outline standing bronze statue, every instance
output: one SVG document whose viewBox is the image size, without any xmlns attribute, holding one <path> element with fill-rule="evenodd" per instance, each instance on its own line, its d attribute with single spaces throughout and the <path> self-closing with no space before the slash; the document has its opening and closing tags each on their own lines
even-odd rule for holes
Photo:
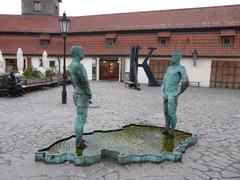
<svg viewBox="0 0 240 180">
<path fill-rule="evenodd" d="M 176 111 L 177 109 L 177 103 L 179 95 L 185 91 L 188 87 L 189 86 L 189 82 L 188 75 L 187 75 L 185 67 L 180 64 L 180 61 L 183 55 L 179 52 L 174 52 L 172 55 L 172 63 L 168 68 L 163 80 L 161 88 L 161 93 L 164 99 L 164 105 L 165 125 L 165 129 L 163 133 L 165 134 L 169 134 L 170 136 L 174 136 L 175 134 L 175 129 L 177 121 Z M 180 88 L 179 86 L 180 83 Z"/>
<path fill-rule="evenodd" d="M 83 128 L 86 121 L 87 114 L 89 105 L 90 102 L 91 104 L 92 95 L 88 79 L 87 73 L 85 67 L 81 64 L 81 60 L 83 60 L 84 56 L 84 52 L 82 48 L 80 46 L 76 45 L 74 46 L 73 46 L 71 51 L 73 57 L 72 62 L 70 66 L 71 79 L 74 89 L 73 97 L 74 103 L 76 107 L 76 114 L 74 126 L 75 126 L 75 130 L 76 140 L 75 144 L 77 148 L 84 148 L 85 146 L 82 139 L 83 132 Z"/>
</svg>

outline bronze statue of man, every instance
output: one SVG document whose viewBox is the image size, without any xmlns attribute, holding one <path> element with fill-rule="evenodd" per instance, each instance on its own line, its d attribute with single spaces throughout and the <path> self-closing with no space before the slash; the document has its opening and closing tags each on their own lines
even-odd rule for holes
<svg viewBox="0 0 240 180">
<path fill-rule="evenodd" d="M 82 48 L 80 46 L 76 45 L 72 47 L 71 52 L 73 57 L 72 62 L 70 66 L 70 71 L 72 84 L 74 88 L 73 98 L 75 106 L 76 106 L 76 114 L 74 126 L 75 126 L 75 130 L 76 140 L 75 144 L 77 148 L 82 148 L 85 146 L 82 139 L 83 132 L 83 128 L 86 121 L 87 114 L 90 100 L 92 99 L 92 95 L 88 79 L 87 73 L 85 67 L 81 64 L 81 60 L 83 60 L 84 56 L 84 52 Z"/>
<path fill-rule="evenodd" d="M 161 88 L 161 93 L 164 99 L 164 105 L 165 125 L 165 129 L 163 133 L 165 134 L 169 134 L 170 136 L 174 137 L 175 133 L 175 129 L 177 121 L 176 111 L 177 109 L 177 103 L 179 95 L 185 91 L 187 89 L 189 85 L 189 81 L 187 73 L 185 67 L 180 64 L 180 61 L 183 55 L 179 52 L 174 52 L 172 55 L 172 63 L 168 68 L 163 80 Z M 179 86 L 180 83 L 180 88 Z"/>
</svg>

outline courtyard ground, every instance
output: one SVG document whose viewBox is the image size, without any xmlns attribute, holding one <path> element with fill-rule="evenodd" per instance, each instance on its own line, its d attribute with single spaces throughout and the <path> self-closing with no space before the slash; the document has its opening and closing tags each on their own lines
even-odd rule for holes
<svg viewBox="0 0 240 180">
<path fill-rule="evenodd" d="M 81 167 L 76 167 L 72 164 L 67 163 L 59 165 L 50 165 L 34 161 L 34 154 L 37 150 L 47 146 L 60 139 L 69 136 L 73 134 L 73 122 L 75 110 L 72 99 L 72 87 L 67 85 L 68 101 L 66 105 L 61 105 L 61 87 L 51 88 L 44 90 L 32 92 L 27 94 L 23 97 L 15 98 L 0 98 L 0 180 L 71 180 L 88 179 L 93 180 L 97 179 L 110 180 L 120 179 L 153 180 L 204 180 L 217 179 L 240 180 L 240 90 L 203 88 L 191 87 L 184 93 L 180 96 L 177 114 L 178 118 L 177 129 L 197 134 L 199 136 L 197 144 L 187 149 L 183 157 L 182 162 L 164 162 L 160 164 L 145 163 L 122 166 L 115 163 L 110 160 L 106 160 L 91 166 Z M 162 100 L 159 87 L 149 87 L 145 85 L 141 85 L 141 91 L 137 91 L 126 88 L 122 83 L 114 82 L 90 82 L 94 97 L 93 103 L 89 109 L 88 119 L 84 129 L 85 132 L 90 132 L 96 130 L 101 130 L 118 129 L 127 124 L 134 123 L 153 125 L 164 126 L 164 120 Z"/>
</svg>

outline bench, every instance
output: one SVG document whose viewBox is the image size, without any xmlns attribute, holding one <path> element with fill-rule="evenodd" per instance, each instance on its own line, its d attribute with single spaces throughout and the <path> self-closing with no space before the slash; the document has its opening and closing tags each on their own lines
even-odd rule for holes
<svg viewBox="0 0 240 180">
<path fill-rule="evenodd" d="M 134 82 L 130 81 L 125 81 L 124 84 L 125 82 L 125 87 L 132 87 L 136 84 Z"/>
<path fill-rule="evenodd" d="M 190 81 L 190 86 L 200 87 L 200 82 L 194 81 Z"/>
<path fill-rule="evenodd" d="M 9 89 L 3 88 L 1 88 L 0 91 L 0 97 L 9 97 L 10 96 Z"/>
</svg>

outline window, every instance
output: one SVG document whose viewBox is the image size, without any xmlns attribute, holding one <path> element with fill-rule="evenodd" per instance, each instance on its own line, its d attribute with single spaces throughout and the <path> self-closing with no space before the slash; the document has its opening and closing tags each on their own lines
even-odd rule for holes
<svg viewBox="0 0 240 180">
<path fill-rule="evenodd" d="M 41 40 L 41 48 L 46 49 L 48 48 L 49 41 L 47 40 Z"/>
<path fill-rule="evenodd" d="M 55 61 L 49 61 L 49 66 L 52 68 L 56 67 L 55 66 Z"/>
<path fill-rule="evenodd" d="M 110 48 L 114 46 L 115 42 L 114 39 L 107 39 L 106 42 L 106 47 Z"/>
<path fill-rule="evenodd" d="M 226 37 L 222 37 L 221 42 L 222 47 L 233 47 L 234 43 L 234 37 L 232 36 L 224 36 Z"/>
<path fill-rule="evenodd" d="M 34 2 L 34 8 L 35 12 L 40 12 L 41 10 L 41 2 Z"/>
<path fill-rule="evenodd" d="M 39 67 L 43 67 L 43 62 L 41 57 L 39 60 Z"/>
<path fill-rule="evenodd" d="M 158 39 L 158 42 L 159 46 L 163 47 L 167 46 L 169 39 L 170 38 L 162 37 Z"/>
</svg>

